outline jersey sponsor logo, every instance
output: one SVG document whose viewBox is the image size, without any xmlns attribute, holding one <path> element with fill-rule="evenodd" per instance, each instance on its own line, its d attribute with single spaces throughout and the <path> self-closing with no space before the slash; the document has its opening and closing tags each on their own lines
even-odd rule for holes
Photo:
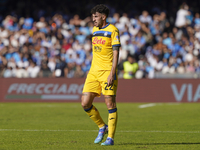
<svg viewBox="0 0 200 150">
<path fill-rule="evenodd" d="M 104 45 L 106 41 L 107 40 L 102 40 L 102 38 L 98 39 L 100 38 L 97 37 L 96 36 L 92 42 L 92 44 L 103 44 Z"/>
<path fill-rule="evenodd" d="M 94 52 L 101 52 L 102 48 L 101 46 L 94 46 Z"/>
</svg>

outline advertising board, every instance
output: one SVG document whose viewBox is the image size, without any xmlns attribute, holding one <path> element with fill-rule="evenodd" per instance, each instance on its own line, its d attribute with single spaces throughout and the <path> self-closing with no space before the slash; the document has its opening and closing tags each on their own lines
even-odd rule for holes
<svg viewBox="0 0 200 150">
<path fill-rule="evenodd" d="M 6 78 L 0 78 L 0 102 L 80 102 L 85 79 L 84 78 L 78 79 L 54 78 L 36 78 L 32 79 L 28 78 L 21 79 L 13 78 L 8 79 Z M 200 102 L 200 85 L 196 79 L 144 79 L 140 80 L 134 79 L 130 80 L 120 79 L 119 80 L 117 95 L 117 102 L 137 102 L 141 103 L 152 102 L 158 103 L 165 102 Z M 105 101 L 102 95 L 100 98 L 95 98 L 95 101 L 101 102 Z"/>
</svg>

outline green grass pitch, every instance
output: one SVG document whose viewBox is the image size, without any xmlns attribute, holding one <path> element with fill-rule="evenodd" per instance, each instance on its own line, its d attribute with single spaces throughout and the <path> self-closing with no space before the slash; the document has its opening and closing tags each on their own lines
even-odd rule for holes
<svg viewBox="0 0 200 150">
<path fill-rule="evenodd" d="M 102 146 L 99 144 L 94 144 L 93 142 L 97 135 L 98 129 L 96 125 L 90 119 L 83 110 L 80 103 L 0 103 L 0 150 L 80 150 L 99 150 L 104 149 L 123 150 L 127 149 L 140 150 L 142 149 L 147 150 L 196 150 L 200 149 L 200 103 L 179 103 L 181 104 L 173 103 L 170 104 L 166 103 L 154 104 L 150 107 L 138 108 L 145 104 L 136 103 L 117 103 L 118 111 L 118 120 L 117 131 L 115 135 L 115 146 Z M 99 110 L 102 117 L 105 121 L 107 123 L 108 112 L 104 103 L 93 103 Z"/>
</svg>

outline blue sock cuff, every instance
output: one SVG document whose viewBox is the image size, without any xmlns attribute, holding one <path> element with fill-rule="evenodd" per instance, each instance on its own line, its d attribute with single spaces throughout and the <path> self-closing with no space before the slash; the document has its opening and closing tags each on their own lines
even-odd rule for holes
<svg viewBox="0 0 200 150">
<path fill-rule="evenodd" d="M 87 109 L 83 109 L 87 112 L 90 111 L 92 109 L 93 105 L 89 108 Z"/>
<path fill-rule="evenodd" d="M 115 108 L 107 111 L 110 113 L 113 113 L 117 111 L 117 108 Z"/>
</svg>

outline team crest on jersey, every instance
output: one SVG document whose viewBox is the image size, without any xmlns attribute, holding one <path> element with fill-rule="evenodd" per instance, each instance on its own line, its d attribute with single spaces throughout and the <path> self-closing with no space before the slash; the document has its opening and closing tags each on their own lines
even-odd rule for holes
<svg viewBox="0 0 200 150">
<path fill-rule="evenodd" d="M 120 40 L 119 39 L 119 36 L 117 34 L 116 39 Z"/>
<path fill-rule="evenodd" d="M 105 31 L 104 36 L 107 36 L 108 34 L 108 32 L 106 32 Z"/>
</svg>

